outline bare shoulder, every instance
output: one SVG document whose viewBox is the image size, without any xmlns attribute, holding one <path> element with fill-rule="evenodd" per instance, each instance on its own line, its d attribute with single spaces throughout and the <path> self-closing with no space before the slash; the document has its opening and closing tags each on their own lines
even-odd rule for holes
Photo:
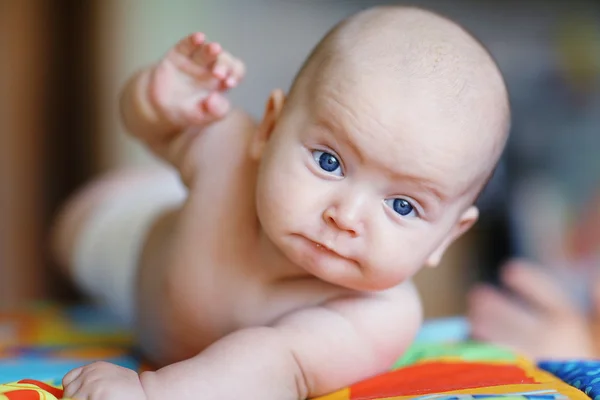
<svg viewBox="0 0 600 400">
<path fill-rule="evenodd" d="M 358 340 L 371 350 L 371 355 L 375 357 L 377 365 L 388 367 L 396 361 L 400 355 L 404 353 L 413 341 L 421 327 L 423 316 L 421 299 L 417 290 L 412 281 L 407 281 L 397 287 L 381 292 L 357 296 L 353 298 L 334 300 L 324 306 L 339 314 L 343 320 L 355 330 Z"/>
<path fill-rule="evenodd" d="M 298 311 L 283 318 L 275 326 L 288 341 L 292 353 L 300 371 L 300 380 L 303 391 L 314 397 L 327 393 L 387 370 L 391 367 L 411 344 L 420 328 L 422 317 L 421 305 L 417 291 L 411 281 L 384 292 L 362 294 L 355 294 L 330 300 L 319 306 Z"/>
<path fill-rule="evenodd" d="M 387 352 L 401 352 L 417 333 L 422 321 L 422 304 L 417 289 L 411 280 L 386 291 L 358 295 L 351 297 L 331 300 L 323 306 L 339 314 L 348 321 L 369 340 L 375 341 L 383 346 L 382 351 Z"/>
<path fill-rule="evenodd" d="M 183 212 L 186 218 L 192 217 L 198 219 L 194 223 L 198 229 L 191 237 L 198 237 L 199 232 L 211 232 L 211 237 L 218 241 L 228 237 L 235 232 L 241 233 L 245 228 L 249 229 L 256 218 L 253 206 L 253 197 L 258 163 L 250 157 L 249 147 L 256 130 L 256 123 L 246 112 L 236 110 L 231 112 L 227 117 L 199 133 L 193 129 L 183 134 L 192 138 L 183 151 L 185 155 L 181 169 L 182 177 L 190 189 L 188 200 Z"/>
<path fill-rule="evenodd" d="M 234 109 L 224 118 L 220 121 L 216 122 L 210 126 L 207 130 L 208 132 L 212 131 L 233 132 L 247 132 L 256 128 L 256 122 L 248 113 L 241 109 Z"/>
</svg>

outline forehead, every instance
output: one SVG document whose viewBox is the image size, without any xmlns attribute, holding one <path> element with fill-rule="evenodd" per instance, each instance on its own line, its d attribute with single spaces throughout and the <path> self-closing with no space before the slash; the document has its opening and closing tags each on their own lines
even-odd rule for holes
<svg viewBox="0 0 600 400">
<path fill-rule="evenodd" d="M 441 96 L 436 96 L 432 89 L 416 82 L 394 82 L 356 77 L 352 79 L 335 79 L 317 89 L 309 103 L 313 114 L 318 122 L 333 132 L 337 139 L 358 150 L 365 162 L 395 176 L 410 176 L 432 182 L 441 187 L 451 196 L 465 191 L 478 178 L 478 171 L 484 169 L 486 162 L 480 151 L 482 147 L 479 142 L 483 135 L 477 133 L 478 125 L 470 120 L 468 110 L 462 110 Z"/>
</svg>

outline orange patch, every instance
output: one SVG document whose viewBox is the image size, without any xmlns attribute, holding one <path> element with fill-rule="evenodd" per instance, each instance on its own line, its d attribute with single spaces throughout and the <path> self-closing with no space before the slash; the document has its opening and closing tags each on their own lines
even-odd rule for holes
<svg viewBox="0 0 600 400">
<path fill-rule="evenodd" d="M 71 359 L 72 358 L 79 359 L 77 358 L 90 359 L 108 359 L 123 356 L 128 354 L 126 349 L 122 348 L 98 347 L 91 347 L 89 348 L 85 348 L 65 349 L 56 351 L 53 355 L 56 357 Z"/>
</svg>

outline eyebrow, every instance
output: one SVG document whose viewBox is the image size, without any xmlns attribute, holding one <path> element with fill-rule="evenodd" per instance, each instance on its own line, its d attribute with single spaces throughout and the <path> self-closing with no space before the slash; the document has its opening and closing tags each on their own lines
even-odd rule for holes
<svg viewBox="0 0 600 400">
<path fill-rule="evenodd" d="M 354 153 L 361 162 L 364 162 L 365 158 L 361 151 L 361 149 L 352 141 L 347 129 L 345 129 L 341 124 L 336 122 L 332 123 L 331 119 L 321 118 L 317 122 L 317 124 L 333 135 L 336 141 L 342 142 L 344 144 Z"/>
<path fill-rule="evenodd" d="M 433 183 L 425 179 L 418 177 L 408 175 L 404 174 L 393 174 L 402 179 L 408 180 L 414 182 L 418 185 L 420 189 L 434 196 L 438 201 L 443 202 L 448 199 L 448 195 L 442 191 Z"/>
<path fill-rule="evenodd" d="M 439 188 L 439 186 L 434 182 L 425 178 L 396 170 L 382 165 L 382 170 L 395 182 L 401 181 L 408 182 L 415 187 L 417 192 L 423 192 L 434 197 L 438 202 L 445 202 L 449 197 L 449 195 Z"/>
<path fill-rule="evenodd" d="M 388 175 L 395 181 L 409 181 L 416 185 L 421 190 L 433 196 L 440 202 L 444 202 L 449 196 L 438 188 L 436 184 L 424 178 L 401 172 L 382 166 Z M 347 130 L 343 128 L 342 124 L 336 121 L 332 122 L 331 118 L 319 118 L 317 124 L 333 134 L 336 141 L 342 142 L 349 147 L 362 163 L 366 158 L 359 147 L 352 140 L 350 135 Z"/>
</svg>

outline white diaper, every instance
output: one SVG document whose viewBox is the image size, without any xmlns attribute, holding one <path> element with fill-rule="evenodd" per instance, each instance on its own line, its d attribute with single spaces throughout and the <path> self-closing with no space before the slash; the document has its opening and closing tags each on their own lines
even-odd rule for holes
<svg viewBox="0 0 600 400">
<path fill-rule="evenodd" d="M 74 277 L 76 284 L 97 304 L 106 308 L 124 323 L 132 325 L 135 313 L 135 281 L 140 253 L 150 226 L 160 214 L 181 204 L 186 196 L 186 190 L 176 175 L 160 179 L 137 183 L 119 197 L 111 199 L 98 208 L 85 227 L 76 244 L 73 257 Z"/>
</svg>

